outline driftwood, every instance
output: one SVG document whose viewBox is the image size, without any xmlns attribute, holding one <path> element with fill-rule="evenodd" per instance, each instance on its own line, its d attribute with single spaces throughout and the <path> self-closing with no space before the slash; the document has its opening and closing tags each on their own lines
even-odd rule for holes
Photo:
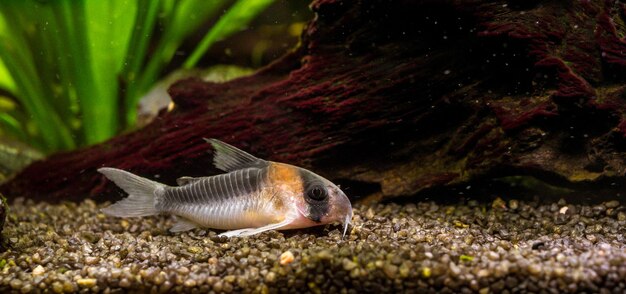
<svg viewBox="0 0 626 294">
<path fill-rule="evenodd" d="M 95 171 L 102 166 L 117 167 L 170 184 L 179 176 L 200 176 L 217 172 L 211 165 L 211 152 L 203 137 L 218 138 L 266 159 L 301 165 L 351 187 L 346 193 L 352 196 L 375 192 L 385 197 L 416 194 L 426 189 L 459 185 L 482 179 L 510 175 L 531 175 L 554 184 L 583 188 L 613 188 L 617 191 L 624 185 L 626 161 L 626 79 L 625 4 L 615 1 L 344 1 L 318 0 L 311 5 L 317 16 L 307 27 L 298 48 L 253 75 L 223 84 L 214 84 L 192 79 L 179 81 L 169 90 L 177 106 L 172 112 L 164 112 L 148 126 L 93 147 L 56 155 L 31 165 L 0 189 L 8 197 L 22 196 L 52 201 L 90 197 L 100 200 L 110 200 L 120 195 L 108 193 L 114 187 Z"/>
</svg>

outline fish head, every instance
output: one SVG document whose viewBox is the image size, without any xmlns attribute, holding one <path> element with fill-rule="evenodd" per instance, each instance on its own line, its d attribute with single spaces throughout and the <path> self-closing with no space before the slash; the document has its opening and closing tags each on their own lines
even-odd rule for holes
<svg viewBox="0 0 626 294">
<path fill-rule="evenodd" d="M 305 169 L 300 169 L 300 175 L 302 182 L 302 197 L 298 204 L 298 209 L 301 214 L 313 222 L 320 225 L 339 222 L 344 224 L 344 237 L 353 214 L 352 209 L 351 202 L 345 194 L 338 186 L 326 179 L 312 172 Z"/>
</svg>

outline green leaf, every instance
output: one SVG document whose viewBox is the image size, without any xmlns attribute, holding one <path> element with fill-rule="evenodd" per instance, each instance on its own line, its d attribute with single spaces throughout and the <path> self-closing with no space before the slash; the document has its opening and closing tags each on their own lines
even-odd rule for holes
<svg viewBox="0 0 626 294">
<path fill-rule="evenodd" d="M 19 121 L 9 114 L 7 113 L 0 113 L 0 126 L 2 126 L 2 129 L 7 131 L 12 135 L 21 140 L 26 140 L 27 136 L 21 126 L 22 125 Z"/>
<path fill-rule="evenodd" d="M 50 111 L 54 109 L 47 97 L 42 82 L 39 78 L 38 69 L 34 61 L 34 55 L 28 41 L 37 29 L 35 22 L 27 20 L 24 14 L 31 13 L 33 8 L 32 2 L 9 2 L 3 4 L 0 14 L 0 25 L 3 29 L 0 33 L 0 57 L 11 74 L 16 86 L 15 94 L 39 129 L 32 142 L 46 150 L 54 150 L 74 147 L 74 142 L 70 131 L 55 111 Z M 40 141 L 37 137 L 42 136 Z"/>
<path fill-rule="evenodd" d="M 87 144 L 103 141 L 116 133 L 116 122 L 117 100 L 107 95 L 107 91 L 101 92 L 96 71 L 96 59 L 92 56 L 87 18 L 87 0 L 62 0 L 60 4 L 60 13 L 65 26 L 63 27 L 67 32 L 69 46 L 73 68 L 73 80 L 76 93 L 80 106 L 83 124 L 83 134 Z M 116 89 L 116 83 L 107 85 L 110 88 Z"/>
<path fill-rule="evenodd" d="M 12 78 L 3 61 L 0 58 L 0 88 L 13 93 L 13 91 L 14 93 L 16 88 L 15 83 Z"/>
<path fill-rule="evenodd" d="M 8 92 L 16 104 L 0 111 L 0 129 L 21 136 L 32 145 L 49 152 L 102 141 L 122 130 L 120 126 L 133 127 L 136 117 L 136 106 L 141 96 L 149 90 L 163 73 L 163 69 L 170 63 L 183 41 L 209 21 L 214 20 L 230 0 L 101 0 L 23 0 L 19 1 L 4 1 L 0 7 L 0 89 Z M 212 44 L 246 27 L 249 21 L 273 1 L 240 0 L 230 7 L 208 32 L 186 65 L 192 67 Z"/>
<path fill-rule="evenodd" d="M 85 116 L 85 132 L 97 132 L 92 136 L 87 135 L 88 143 L 95 143 L 106 139 L 118 132 L 119 98 L 119 75 L 124 65 L 130 42 L 136 15 L 138 11 L 137 1 L 121 0 L 109 0 L 107 1 L 87 1 L 85 6 L 86 38 L 89 48 L 88 55 L 91 58 L 87 61 L 92 64 L 91 86 L 91 97 L 82 100 L 85 108 L 85 115 L 95 116 L 93 121 Z M 88 122 L 102 127 L 89 127 Z M 145 52 L 146 48 L 140 48 Z"/>
<path fill-rule="evenodd" d="M 211 18 L 218 13 L 226 1 L 220 0 L 205 1 L 201 0 L 181 0 L 171 7 L 171 1 L 165 1 L 163 7 L 170 13 L 165 13 L 166 19 L 162 21 L 167 25 L 157 43 L 151 57 L 138 78 L 136 83 L 129 84 L 125 100 L 126 118 L 127 125 L 134 125 L 136 118 L 136 106 L 140 98 L 144 94 L 155 84 L 165 65 L 169 63 L 183 40 L 207 20 Z"/>
<path fill-rule="evenodd" d="M 251 20 L 273 2 L 273 0 L 239 0 L 227 11 L 209 31 L 204 37 L 200 43 L 188 58 L 183 65 L 184 68 L 193 68 L 201 58 L 214 43 L 225 38 L 238 31 L 245 29 Z"/>
<path fill-rule="evenodd" d="M 150 42 L 159 11 L 159 1 L 143 0 L 139 0 L 138 8 L 135 8 L 136 13 L 134 22 L 132 25 L 133 28 L 129 46 L 125 56 L 125 60 L 122 75 L 126 84 L 135 83 L 135 81 L 147 54 L 148 45 Z"/>
</svg>

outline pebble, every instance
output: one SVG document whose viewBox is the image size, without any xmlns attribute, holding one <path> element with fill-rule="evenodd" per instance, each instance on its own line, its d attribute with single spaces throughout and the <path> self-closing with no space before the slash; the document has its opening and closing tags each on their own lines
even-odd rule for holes
<svg viewBox="0 0 626 294">
<path fill-rule="evenodd" d="M 131 286 L 131 283 L 127 278 L 123 278 L 121 281 L 120 279 L 119 286 L 123 288 L 127 288 Z"/>
<path fill-rule="evenodd" d="M 270 284 L 274 283 L 276 280 L 276 274 L 273 272 L 269 272 L 265 277 L 265 281 Z"/>
<path fill-rule="evenodd" d="M 97 281 L 96 279 L 87 278 L 85 279 L 79 279 L 78 278 L 77 283 L 80 287 L 89 288 L 90 288 L 96 285 Z"/>
<path fill-rule="evenodd" d="M 390 263 L 385 263 L 385 264 L 383 267 L 383 271 L 387 277 L 391 279 L 395 279 L 397 275 L 398 269 L 398 267 L 397 266 Z"/>
<path fill-rule="evenodd" d="M 295 258 L 292 252 L 290 251 L 285 251 L 287 252 L 283 252 L 280 256 L 280 264 L 283 265 L 287 265 L 293 262 Z"/>
<path fill-rule="evenodd" d="M 489 270 L 485 269 L 482 269 L 478 271 L 477 276 L 477 277 L 481 278 L 485 278 L 491 275 L 491 272 Z"/>
<path fill-rule="evenodd" d="M 432 271 L 430 267 L 426 267 L 422 268 L 422 273 L 421 271 L 422 277 L 426 278 L 430 278 L 432 274 Z"/>
<path fill-rule="evenodd" d="M 352 261 L 347 258 L 344 258 L 342 261 L 343 269 L 346 271 L 350 271 L 354 269 L 358 266 L 358 264 Z"/>
<path fill-rule="evenodd" d="M 615 208 L 619 206 L 620 204 L 620 202 L 616 200 L 613 200 L 609 201 L 603 204 L 608 208 Z"/>
<path fill-rule="evenodd" d="M 457 266 L 454 262 L 450 262 L 449 265 L 449 269 L 452 275 L 455 276 L 459 276 L 461 273 L 461 268 Z"/>
<path fill-rule="evenodd" d="M 528 272 L 532 275 L 537 276 L 541 274 L 542 272 L 542 267 L 540 265 L 536 264 L 531 264 L 528 268 Z"/>
<path fill-rule="evenodd" d="M 184 286 L 188 288 L 192 288 L 196 286 L 197 285 L 197 281 L 192 279 L 191 279 L 184 281 Z"/>
<path fill-rule="evenodd" d="M 232 239 L 217 237 L 220 232 L 208 229 L 179 233 L 167 232 L 173 221 L 167 216 L 120 219 L 107 217 L 97 211 L 102 207 L 89 200 L 79 204 L 50 204 L 19 201 L 12 205 L 3 234 L 11 245 L 10 250 L 0 253 L 0 293 L 48 291 L 54 293 L 93 292 L 229 293 L 251 292 L 260 293 L 293 292 L 331 293 L 392 292 L 446 292 L 450 293 L 533 292 L 624 292 L 626 276 L 626 225 L 626 213 L 620 203 L 608 201 L 602 204 L 582 205 L 563 202 L 545 204 L 501 198 L 487 203 L 473 199 L 464 204 L 447 204 L 428 201 L 400 205 L 392 203 L 354 206 L 354 217 L 350 235 L 342 240 L 340 227 L 329 225 L 316 228 L 283 232 L 273 231 L 250 237 Z"/>
<path fill-rule="evenodd" d="M 333 257 L 332 253 L 328 250 L 322 250 L 315 255 L 321 260 L 331 260 Z"/>
<path fill-rule="evenodd" d="M 38 276 L 41 275 L 45 273 L 45 268 L 41 265 L 39 265 L 33 269 L 32 273 L 34 276 Z"/>
<path fill-rule="evenodd" d="M 90 256 L 85 258 L 85 263 L 89 265 L 93 265 L 98 263 L 99 259 L 98 257 L 92 257 Z"/>
<path fill-rule="evenodd" d="M 13 288 L 15 290 L 19 290 L 22 286 L 22 281 L 17 279 L 14 279 L 9 282 L 9 283 L 12 289 Z"/>
</svg>

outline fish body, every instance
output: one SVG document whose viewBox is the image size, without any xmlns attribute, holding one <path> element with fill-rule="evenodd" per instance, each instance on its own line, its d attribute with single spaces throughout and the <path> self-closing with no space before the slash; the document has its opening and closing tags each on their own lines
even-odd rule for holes
<svg viewBox="0 0 626 294">
<path fill-rule="evenodd" d="M 344 222 L 344 235 L 352 215 L 352 210 L 350 202 L 343 192 L 330 181 L 306 169 L 287 164 L 262 160 L 232 146 L 214 139 L 208 139 L 215 149 L 214 166 L 228 173 L 207 177 L 183 177 L 178 179 L 178 186 L 169 186 L 146 179 L 122 170 L 111 168 L 102 168 L 98 170 L 127 192 L 130 196 L 102 210 L 107 214 L 120 217 L 155 215 L 161 213 L 178 216 L 178 221 L 170 230 L 174 232 L 185 231 L 199 226 L 230 231 L 221 234 L 225 236 L 243 236 L 256 234 L 267 230 L 276 229 L 280 230 L 302 228 L 337 222 Z"/>
</svg>

